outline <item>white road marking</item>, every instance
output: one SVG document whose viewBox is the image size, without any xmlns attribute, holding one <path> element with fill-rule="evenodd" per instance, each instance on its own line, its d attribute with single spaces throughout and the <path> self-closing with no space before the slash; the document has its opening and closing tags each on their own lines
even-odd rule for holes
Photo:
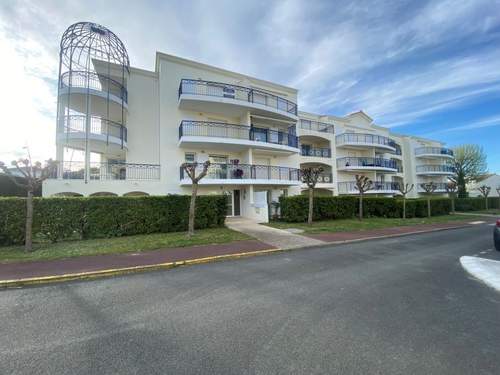
<svg viewBox="0 0 500 375">
<path fill-rule="evenodd" d="M 487 225 L 491 226 L 495 226 L 497 224 L 495 223 L 491 223 Z"/>
<path fill-rule="evenodd" d="M 473 221 L 468 223 L 468 224 L 474 225 L 483 224 L 486 222 L 484 221 Z"/>
</svg>

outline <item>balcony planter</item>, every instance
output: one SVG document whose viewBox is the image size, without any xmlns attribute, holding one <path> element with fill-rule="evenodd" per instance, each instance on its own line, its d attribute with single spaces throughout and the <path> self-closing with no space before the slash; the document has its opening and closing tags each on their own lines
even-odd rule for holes
<svg viewBox="0 0 500 375">
<path fill-rule="evenodd" d="M 243 170 L 238 168 L 239 169 L 234 170 L 233 173 L 234 178 L 241 179 L 243 177 L 244 173 L 244 171 Z"/>
</svg>

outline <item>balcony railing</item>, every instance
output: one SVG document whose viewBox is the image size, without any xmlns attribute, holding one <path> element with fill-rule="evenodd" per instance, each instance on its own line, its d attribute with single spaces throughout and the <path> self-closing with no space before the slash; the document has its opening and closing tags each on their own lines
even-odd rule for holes
<svg viewBox="0 0 500 375">
<path fill-rule="evenodd" d="M 128 94 L 126 88 L 119 82 L 109 77 L 94 72 L 78 71 L 64 72 L 60 78 L 60 88 L 81 88 L 95 90 L 104 92 L 106 94 L 108 93 L 121 99 L 126 103 L 128 100 Z"/>
<path fill-rule="evenodd" d="M 396 182 L 381 182 L 373 181 L 371 188 L 366 192 L 371 193 L 381 191 L 397 192 L 400 185 Z M 338 192 L 341 194 L 353 193 L 357 193 L 358 191 L 356 188 L 356 182 L 352 181 L 353 182 L 338 182 Z"/>
<path fill-rule="evenodd" d="M 330 158 L 331 156 L 331 149 L 329 148 L 316 148 L 312 147 L 314 148 L 302 148 L 301 151 L 301 155 L 304 156 L 313 157 L 317 157 Z"/>
<path fill-rule="evenodd" d="M 434 173 L 446 173 L 453 174 L 455 171 L 454 167 L 449 165 L 420 165 L 416 167 L 416 172 L 419 173 L 423 173 L 427 172 Z"/>
<path fill-rule="evenodd" d="M 93 115 L 90 119 L 89 133 L 98 135 L 102 135 L 106 137 L 107 142 L 109 142 L 109 136 L 117 138 L 123 142 L 127 142 L 127 128 L 119 123 L 101 118 Z M 67 115 L 62 118 L 64 133 L 86 133 L 86 121 L 87 117 L 84 115 Z"/>
<path fill-rule="evenodd" d="M 398 165 L 394 160 L 381 158 L 365 157 L 346 157 L 337 159 L 337 168 L 362 167 L 386 168 L 398 170 Z"/>
<path fill-rule="evenodd" d="M 160 177 L 160 166 L 155 164 L 122 163 L 116 162 L 111 163 L 91 162 L 89 170 L 89 180 L 158 180 Z M 62 179 L 75 179 L 80 180 L 85 178 L 85 162 L 77 161 L 67 161 L 58 163 L 58 172 L 54 172 L 51 178 L 57 178 L 59 174 Z"/>
<path fill-rule="evenodd" d="M 436 190 L 434 191 L 446 191 L 447 183 L 439 182 L 434 182 L 434 185 L 436 185 Z M 425 189 L 420 185 L 423 183 L 429 183 L 427 182 L 421 182 L 417 184 L 417 188 L 419 192 L 425 192 Z"/>
<path fill-rule="evenodd" d="M 214 163 L 210 165 L 207 175 L 202 181 L 206 179 L 238 180 L 245 179 L 250 179 L 254 180 L 258 179 L 267 180 L 275 180 L 300 181 L 300 169 L 286 167 L 262 165 L 240 164 L 226 164 Z M 190 181 L 188 176 L 182 167 L 180 167 L 180 176 L 181 180 L 186 179 Z M 196 165 L 199 172 L 203 169 L 203 164 Z"/>
<path fill-rule="evenodd" d="M 425 154 L 438 155 L 449 156 L 453 157 L 454 155 L 453 150 L 447 148 L 437 147 L 421 147 L 415 149 L 415 155 L 417 156 Z"/>
<path fill-rule="evenodd" d="M 179 97 L 183 94 L 217 97 L 231 99 L 258 104 L 297 116 L 297 104 L 273 94 L 261 90 L 235 85 L 217 82 L 187 79 L 182 79 L 179 88 Z"/>
<path fill-rule="evenodd" d="M 183 136 L 217 137 L 247 140 L 277 144 L 291 147 L 298 148 L 298 137 L 294 134 L 257 127 L 215 122 L 199 121 L 193 121 L 183 120 L 179 127 L 179 139 Z"/>
<path fill-rule="evenodd" d="M 392 148 L 396 148 L 397 144 L 393 139 L 383 136 L 375 135 L 371 134 L 357 133 L 344 133 L 336 136 L 336 143 L 339 147 L 345 144 L 349 144 L 372 145 L 377 146 L 377 145 L 390 147 Z"/>
<path fill-rule="evenodd" d="M 334 125 L 332 124 L 325 123 L 311 120 L 301 119 L 299 121 L 299 127 L 303 129 L 327 133 L 334 133 Z"/>
</svg>

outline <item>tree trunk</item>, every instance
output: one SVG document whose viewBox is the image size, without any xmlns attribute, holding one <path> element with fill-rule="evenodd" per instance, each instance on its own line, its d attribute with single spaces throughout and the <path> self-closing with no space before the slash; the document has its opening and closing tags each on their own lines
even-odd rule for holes
<svg viewBox="0 0 500 375">
<path fill-rule="evenodd" d="M 25 235 L 25 251 L 27 252 L 31 252 L 32 250 L 32 235 L 33 213 L 33 193 L 30 189 L 27 193 L 26 206 L 26 212 Z"/>
<path fill-rule="evenodd" d="M 488 210 L 488 199 L 489 198 L 485 197 L 485 209 Z"/>
<path fill-rule="evenodd" d="M 458 172 L 457 175 L 457 185 L 458 197 L 461 198 L 466 198 L 467 196 L 466 185 L 465 178 L 463 172 Z"/>
<path fill-rule="evenodd" d="M 192 191 L 189 210 L 188 234 L 189 237 L 193 236 L 194 234 L 195 209 L 198 184 L 193 182 L 192 187 Z"/>
<path fill-rule="evenodd" d="M 403 197 L 403 219 L 406 219 L 406 199 L 407 198 Z"/>
<path fill-rule="evenodd" d="M 451 198 L 451 211 L 454 215 L 455 211 L 455 199 L 453 195 Z"/>
<path fill-rule="evenodd" d="M 311 225 L 313 221 L 313 188 L 309 187 L 309 203 L 308 220 L 308 224 Z"/>
<path fill-rule="evenodd" d="M 427 213 L 429 215 L 427 215 L 429 219 L 431 216 L 431 201 L 429 196 L 427 199 Z"/>
<path fill-rule="evenodd" d="M 364 194 L 360 193 L 359 200 L 359 220 L 362 220 L 363 218 L 363 195 Z"/>
</svg>

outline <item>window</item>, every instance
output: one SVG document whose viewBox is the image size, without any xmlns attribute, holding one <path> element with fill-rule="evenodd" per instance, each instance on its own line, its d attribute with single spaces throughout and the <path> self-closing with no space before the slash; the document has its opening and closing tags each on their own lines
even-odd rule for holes
<svg viewBox="0 0 500 375">
<path fill-rule="evenodd" d="M 190 163 L 194 163 L 196 158 L 196 154 L 194 153 L 185 153 L 185 162 Z"/>
</svg>

